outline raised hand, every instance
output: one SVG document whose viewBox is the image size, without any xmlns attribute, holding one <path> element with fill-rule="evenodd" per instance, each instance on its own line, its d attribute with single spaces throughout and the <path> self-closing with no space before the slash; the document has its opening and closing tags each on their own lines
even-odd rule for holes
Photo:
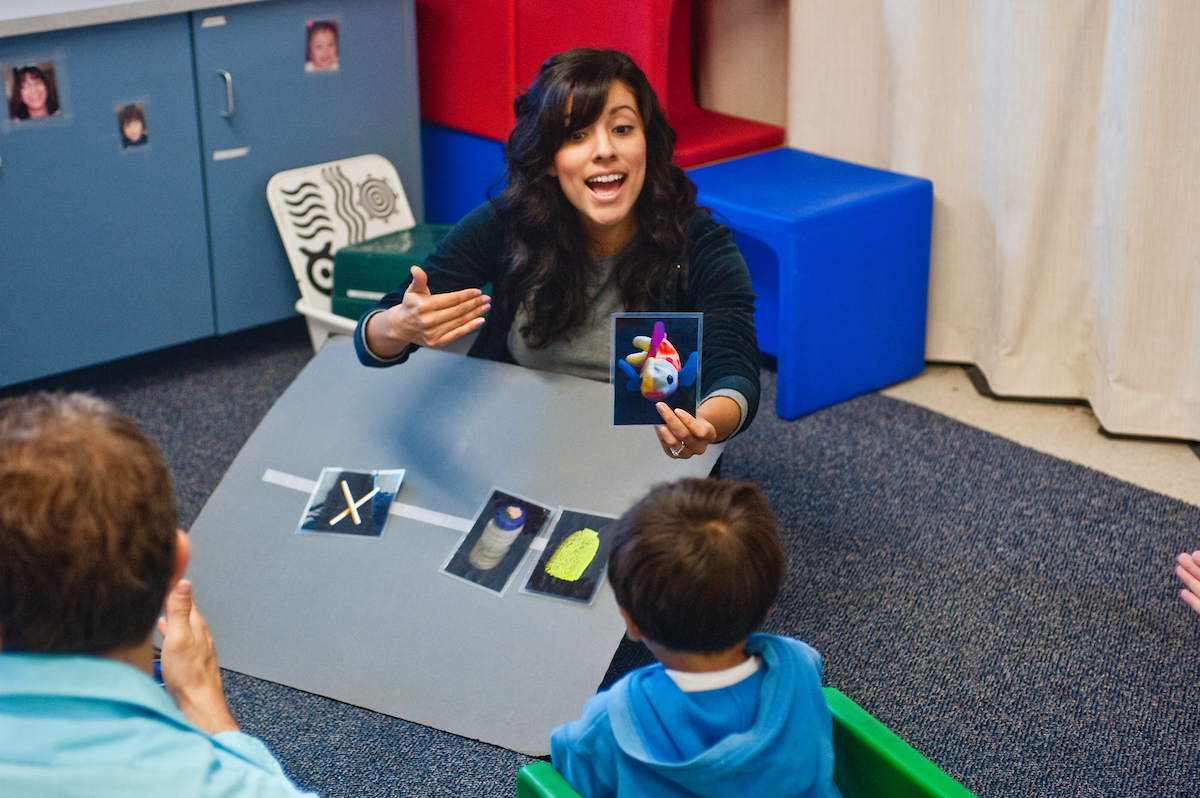
<svg viewBox="0 0 1200 798">
<path fill-rule="evenodd" d="M 1178 555 L 1175 572 L 1187 588 L 1180 591 L 1180 597 L 1184 601 L 1198 613 L 1200 613 L 1200 549 L 1189 554 L 1185 552 Z"/>
<path fill-rule="evenodd" d="M 200 729 L 210 734 L 226 731 L 238 731 L 238 726 L 230 714 L 225 700 L 213 642 L 206 623 L 193 603 L 191 582 L 180 579 L 167 597 L 165 617 L 159 618 L 158 627 L 164 639 L 161 654 L 162 677 L 165 687 L 183 714 Z"/>
<path fill-rule="evenodd" d="M 437 294 L 430 293 L 425 270 L 413 265 L 411 272 L 413 278 L 400 303 L 371 317 L 367 323 L 366 337 L 370 350 L 380 357 L 387 358 L 398 356 L 410 344 L 436 348 L 449 343 L 479 328 L 484 322 L 483 315 L 490 310 L 490 297 L 483 295 L 479 289 L 464 289 L 459 291 Z"/>
</svg>

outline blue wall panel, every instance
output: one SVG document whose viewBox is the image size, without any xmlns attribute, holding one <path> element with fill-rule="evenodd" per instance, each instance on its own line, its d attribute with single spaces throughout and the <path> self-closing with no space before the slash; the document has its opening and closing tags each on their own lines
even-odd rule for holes
<svg viewBox="0 0 1200 798">
<path fill-rule="evenodd" d="M 427 222 L 439 224 L 454 224 L 474 208 L 506 186 L 502 143 L 426 121 L 421 124 L 422 149 L 425 183 L 425 205 Z"/>
</svg>

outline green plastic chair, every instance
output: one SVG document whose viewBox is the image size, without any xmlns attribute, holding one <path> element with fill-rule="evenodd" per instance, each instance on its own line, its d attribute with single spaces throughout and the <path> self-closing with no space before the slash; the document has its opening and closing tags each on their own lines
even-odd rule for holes
<svg viewBox="0 0 1200 798">
<path fill-rule="evenodd" d="M 833 719 L 833 740 L 835 756 L 834 781 L 844 798 L 975 798 L 973 794 L 837 689 L 827 686 L 824 691 Z"/>
<path fill-rule="evenodd" d="M 973 794 L 949 776 L 838 690 L 827 686 L 824 690 L 832 715 L 835 762 L 834 781 L 844 798 L 975 798 Z M 547 762 L 536 762 L 522 768 L 517 775 L 517 798 L 581 798 L 568 782 Z"/>
</svg>

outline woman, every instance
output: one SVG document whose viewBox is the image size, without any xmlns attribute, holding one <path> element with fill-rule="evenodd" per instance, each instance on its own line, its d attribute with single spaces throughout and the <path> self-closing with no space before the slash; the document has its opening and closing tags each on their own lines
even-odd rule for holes
<svg viewBox="0 0 1200 798">
<path fill-rule="evenodd" d="M 14 69 L 14 90 L 9 102 L 11 118 L 20 120 L 40 118 L 57 114 L 59 110 L 57 95 L 53 86 L 39 67 L 30 65 Z"/>
<path fill-rule="evenodd" d="M 760 360 L 753 323 L 754 297 L 747 268 L 729 232 L 694 204 L 696 188 L 671 158 L 675 137 L 644 74 L 626 54 L 579 48 L 545 61 L 531 89 L 515 101 L 517 122 L 505 146 L 509 185 L 494 199 L 471 212 L 446 237 L 424 265 L 361 320 L 354 339 L 363 364 L 378 366 L 403 362 L 413 345 L 438 347 L 479 329 L 470 355 L 609 381 L 609 314 L 630 311 L 698 311 L 704 313 L 701 401 L 695 416 L 658 404 L 664 424 L 656 428 L 662 449 L 671 457 L 689 458 L 748 425 L 758 408 Z M 494 297 L 484 296 L 478 287 L 492 281 Z"/>
</svg>

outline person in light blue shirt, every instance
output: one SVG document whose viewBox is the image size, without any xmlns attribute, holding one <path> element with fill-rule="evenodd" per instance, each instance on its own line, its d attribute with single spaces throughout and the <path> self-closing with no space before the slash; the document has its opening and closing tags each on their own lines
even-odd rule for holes
<svg viewBox="0 0 1200 798">
<path fill-rule="evenodd" d="M 660 663 L 633 671 L 586 703 L 581 719 L 555 729 L 551 737 L 552 764 L 584 798 L 729 798 L 841 798 L 833 778 L 832 718 L 821 688 L 821 656 L 804 642 L 774 635 L 753 633 L 764 621 L 776 597 L 786 564 L 769 501 L 750 484 L 715 480 L 685 479 L 656 486 L 617 522 L 608 560 L 608 577 L 631 639 L 643 641 Z"/>
<path fill-rule="evenodd" d="M 225 702 L 212 638 L 192 599 L 192 585 L 182 578 L 188 559 L 188 538 L 176 528 L 176 508 L 166 466 L 152 443 L 109 403 L 84 394 L 32 394 L 0 401 L 0 797 L 51 796 L 274 796 L 290 798 L 303 795 L 260 741 L 240 731 Z M 164 687 L 153 681 L 155 619 L 163 636 L 161 663 Z"/>
</svg>

